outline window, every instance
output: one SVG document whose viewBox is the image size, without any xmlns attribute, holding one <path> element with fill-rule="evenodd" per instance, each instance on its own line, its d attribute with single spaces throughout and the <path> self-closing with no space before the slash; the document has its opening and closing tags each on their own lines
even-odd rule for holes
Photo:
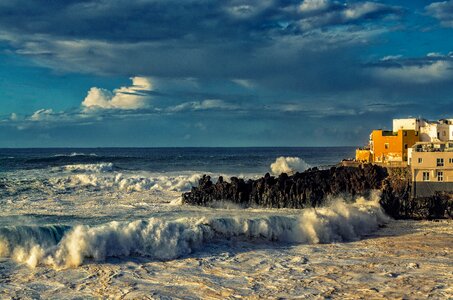
<svg viewBox="0 0 453 300">
<path fill-rule="evenodd" d="M 424 172 L 422 173 L 423 175 L 423 181 L 429 181 L 429 172 Z"/>
<path fill-rule="evenodd" d="M 418 162 L 420 165 L 423 161 L 423 159 L 422 158 L 418 158 Z"/>
<path fill-rule="evenodd" d="M 437 166 L 439 167 L 443 167 L 444 165 L 444 159 L 442 158 L 437 158 Z"/>
<path fill-rule="evenodd" d="M 403 134 L 405 136 L 407 136 L 407 131 L 404 131 Z"/>
<path fill-rule="evenodd" d="M 443 181 L 443 172 L 439 171 L 441 172 L 437 172 L 437 180 L 439 181 Z"/>
<path fill-rule="evenodd" d="M 408 149 L 408 144 L 404 144 L 404 149 Z"/>
<path fill-rule="evenodd" d="M 385 143 L 384 145 L 385 149 L 389 149 L 389 143 Z"/>
<path fill-rule="evenodd" d="M 417 130 L 415 133 L 415 136 L 419 136 L 417 135 L 419 134 Z"/>
<path fill-rule="evenodd" d="M 453 164 L 453 158 L 449 158 L 449 164 Z"/>
</svg>

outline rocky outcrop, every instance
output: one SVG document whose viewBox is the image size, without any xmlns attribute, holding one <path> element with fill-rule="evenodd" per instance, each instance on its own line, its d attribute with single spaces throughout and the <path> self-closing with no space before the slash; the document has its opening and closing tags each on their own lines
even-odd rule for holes
<svg viewBox="0 0 453 300">
<path fill-rule="evenodd" d="M 453 200 L 447 195 L 438 195 L 424 199 L 411 199 L 411 178 L 409 168 L 387 168 L 375 165 L 365 164 L 358 167 L 339 166 L 324 170 L 313 168 L 301 173 L 296 173 L 290 176 L 284 173 L 277 177 L 272 176 L 268 173 L 262 178 L 255 180 L 248 180 L 232 177 L 228 183 L 221 176 L 214 185 L 209 176 L 205 175 L 199 181 L 199 185 L 181 196 L 185 204 L 208 206 L 214 202 L 226 200 L 245 207 L 286 208 L 299 208 L 316 207 L 325 205 L 330 196 L 345 195 L 351 196 L 368 195 L 371 190 L 382 190 L 381 203 L 384 210 L 391 216 L 395 218 L 429 218 L 450 217 L 453 209 Z M 345 197 L 345 199 L 352 199 L 352 197 Z"/>
<path fill-rule="evenodd" d="M 290 176 L 284 173 L 277 177 L 272 176 L 268 173 L 263 177 L 257 180 L 246 180 L 232 177 L 229 182 L 224 181 L 221 176 L 214 185 L 209 176 L 204 176 L 199 181 L 199 187 L 193 187 L 190 192 L 183 194 L 183 202 L 198 205 L 206 205 L 214 201 L 227 200 L 245 206 L 257 206 L 269 208 L 295 208 L 316 207 L 324 204 L 328 195 L 348 194 L 353 196 L 358 195 L 367 195 L 371 189 L 380 189 L 383 181 L 388 175 L 386 169 L 375 165 L 364 165 L 358 168 L 350 167 L 336 167 L 326 170 L 310 169 L 302 173 L 296 173 Z"/>
<path fill-rule="evenodd" d="M 437 193 L 430 197 L 412 198 L 411 193 L 411 174 L 409 168 L 389 168 L 388 170 L 389 176 L 384 180 L 380 202 L 387 214 L 395 218 L 424 219 L 453 218 L 453 195 L 445 193 Z"/>
</svg>

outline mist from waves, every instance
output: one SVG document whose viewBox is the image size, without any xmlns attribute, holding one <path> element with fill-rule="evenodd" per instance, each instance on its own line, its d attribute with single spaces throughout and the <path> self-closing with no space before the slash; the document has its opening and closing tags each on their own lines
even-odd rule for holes
<svg viewBox="0 0 453 300">
<path fill-rule="evenodd" d="M 37 226 L 27 226 L 17 225 L 0 228 L 0 256 L 12 258 L 17 262 L 33 267 L 44 265 L 58 269 L 79 266 L 86 261 L 102 262 L 111 257 L 142 256 L 157 260 L 170 260 L 185 256 L 199 249 L 208 247 L 212 243 L 232 240 L 245 240 L 257 243 L 265 242 L 307 244 L 353 241 L 373 232 L 389 220 L 380 207 L 378 193 L 373 193 L 371 199 L 358 198 L 354 203 L 348 204 L 339 199 L 334 200 L 328 207 L 305 209 L 285 215 L 270 212 L 257 216 L 243 209 L 233 216 L 218 214 L 206 216 L 163 218 L 155 217 L 127 222 L 119 222 L 115 221 L 95 226 L 81 225 L 72 226 L 59 225 Z"/>
</svg>

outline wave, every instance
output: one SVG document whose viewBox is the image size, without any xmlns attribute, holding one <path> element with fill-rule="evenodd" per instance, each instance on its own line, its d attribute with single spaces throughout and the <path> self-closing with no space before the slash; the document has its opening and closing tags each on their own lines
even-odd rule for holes
<svg viewBox="0 0 453 300">
<path fill-rule="evenodd" d="M 88 153 L 90 154 L 75 152 L 73 152 L 69 154 L 56 154 L 51 157 L 71 157 L 82 156 L 97 157 L 98 155 L 94 153 Z"/>
<path fill-rule="evenodd" d="M 67 171 L 78 172 L 99 172 L 97 173 L 104 172 L 110 172 L 118 168 L 112 164 L 114 163 L 99 163 L 97 164 L 80 164 L 66 165 L 62 167 L 63 169 Z"/>
<path fill-rule="evenodd" d="M 84 173 L 66 177 L 52 178 L 50 181 L 52 187 L 61 190 L 65 190 L 69 188 L 74 189 L 87 188 L 92 187 L 103 190 L 107 189 L 114 190 L 118 190 L 128 192 L 137 192 L 149 190 L 183 191 L 189 190 L 192 186 L 197 184 L 198 180 L 201 178 L 201 174 L 175 175 L 177 176 L 150 174 L 146 176 L 132 175 L 128 175 L 121 173 L 115 173 L 107 175 L 107 176 L 95 173 L 90 174 Z M 104 166 L 108 170 L 110 166 Z"/>
<path fill-rule="evenodd" d="M 143 256 L 159 260 L 171 260 L 187 255 L 210 244 L 233 239 L 244 240 L 258 243 L 263 242 L 305 243 L 306 244 L 340 242 L 356 240 L 378 229 L 379 225 L 388 221 L 388 217 L 384 214 L 377 202 L 360 199 L 355 204 L 348 204 L 338 201 L 328 207 L 315 209 L 303 209 L 299 216 L 272 215 L 256 217 L 233 217 L 229 216 L 180 218 L 172 220 L 161 218 L 153 218 L 128 222 L 113 222 L 96 226 L 79 225 L 70 229 L 55 227 L 41 227 L 31 230 L 22 226 L 0 231 L 0 253 L 4 256 L 8 256 L 21 263 L 25 263 L 32 267 L 39 265 L 47 265 L 58 269 L 79 266 L 89 259 L 100 262 L 110 257 Z"/>
</svg>

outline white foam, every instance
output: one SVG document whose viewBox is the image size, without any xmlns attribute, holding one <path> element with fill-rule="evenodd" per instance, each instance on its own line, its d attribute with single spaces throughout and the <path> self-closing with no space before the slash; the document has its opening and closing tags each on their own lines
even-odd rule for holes
<svg viewBox="0 0 453 300">
<path fill-rule="evenodd" d="M 279 214 L 255 216 L 240 214 L 236 216 L 184 217 L 175 219 L 155 218 L 130 222 L 114 222 L 92 227 L 81 225 L 67 231 L 59 242 L 52 244 L 55 239 L 42 237 L 44 243 L 38 240 L 15 246 L 9 235 L 0 236 L 0 243 L 3 254 L 11 255 L 16 261 L 33 266 L 42 264 L 60 268 L 80 266 L 87 258 L 102 261 L 109 257 L 138 255 L 160 260 L 174 259 L 188 254 L 213 242 L 235 238 L 258 242 L 263 241 L 275 241 L 295 243 L 322 243 L 339 242 L 355 240 L 377 229 L 379 225 L 389 221 L 376 201 L 367 201 L 361 199 L 353 204 L 346 204 L 338 199 L 329 207 L 314 209 L 304 209 L 297 215 L 283 215 Z"/>
<path fill-rule="evenodd" d="M 62 168 L 67 171 L 90 172 L 108 172 L 113 171 L 114 167 L 113 163 L 100 163 L 96 164 L 79 164 L 67 165 Z"/>
<path fill-rule="evenodd" d="M 101 189 L 110 189 L 128 192 L 137 192 L 153 190 L 170 191 L 184 191 L 189 190 L 194 184 L 195 186 L 202 175 L 197 173 L 184 175 L 167 175 L 151 174 L 147 173 L 139 175 L 132 174 L 114 173 L 101 174 L 96 172 L 94 173 L 84 173 L 72 175 L 64 177 L 52 178 L 50 181 L 54 188 L 60 189 L 73 188 L 78 188 L 95 187 Z"/>
<path fill-rule="evenodd" d="M 73 152 L 69 154 L 57 154 L 53 156 L 56 157 L 68 157 L 85 156 L 89 156 L 94 157 L 98 156 L 97 154 L 93 153 L 86 154 L 86 153 Z"/>
<path fill-rule="evenodd" d="M 278 175 L 282 173 L 292 174 L 296 172 L 297 171 L 303 171 L 311 167 L 310 166 L 309 164 L 308 164 L 302 159 L 298 157 L 285 157 L 281 156 L 283 157 L 278 157 L 275 162 L 270 165 L 270 168 L 273 174 Z"/>
</svg>

